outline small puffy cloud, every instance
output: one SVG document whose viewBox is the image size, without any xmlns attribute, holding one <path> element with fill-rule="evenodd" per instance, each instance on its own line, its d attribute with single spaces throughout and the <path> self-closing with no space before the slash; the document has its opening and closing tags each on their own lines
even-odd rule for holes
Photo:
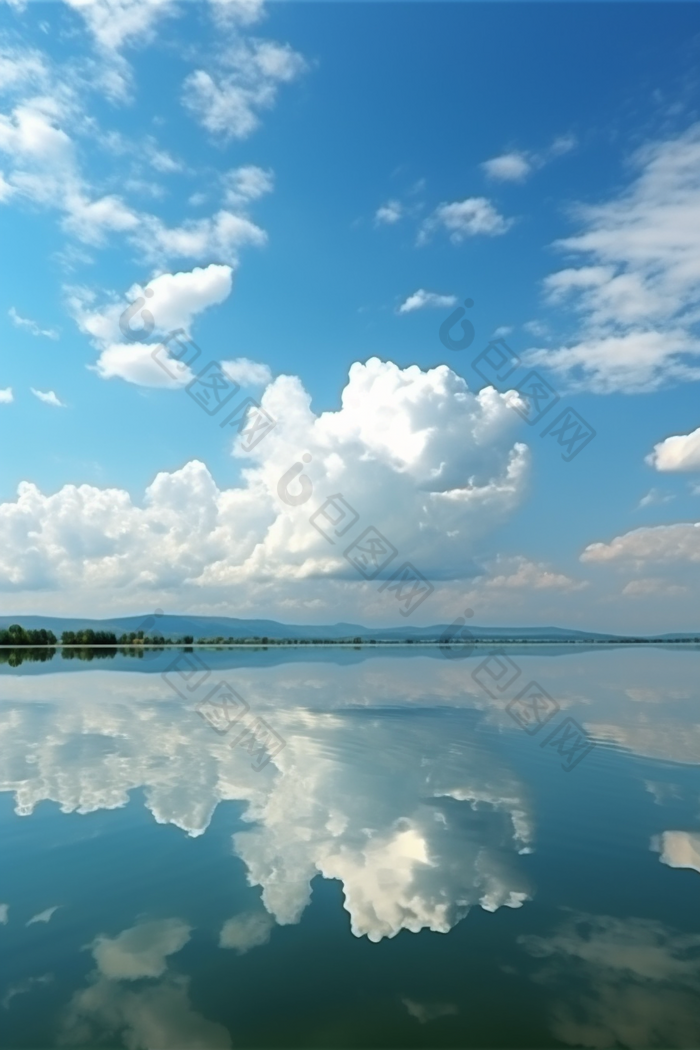
<svg viewBox="0 0 700 1050">
<path fill-rule="evenodd" d="M 190 938 L 191 928 L 179 919 L 174 918 L 141 923 L 120 933 L 114 938 L 99 936 L 90 947 L 101 975 L 111 980 L 134 980 L 161 976 L 167 969 L 167 957 L 181 950 Z"/>
<path fill-rule="evenodd" d="M 8 404 L 13 402 L 14 398 L 13 391 L 11 387 L 6 388 L 0 388 L 0 404 Z"/>
<path fill-rule="evenodd" d="M 32 388 L 31 389 L 32 394 L 44 403 L 57 407 L 67 407 L 52 390 L 46 391 L 42 391 Z"/>
<path fill-rule="evenodd" d="M 243 207 L 250 201 L 255 200 L 272 191 L 274 186 L 274 177 L 272 172 L 253 165 L 248 165 L 231 170 L 224 175 L 223 180 L 225 195 L 225 202 L 229 205 L 235 207 Z"/>
<path fill-rule="evenodd" d="M 692 869 L 700 873 L 700 833 L 680 831 L 664 831 L 661 835 L 658 844 L 652 841 L 652 848 L 656 847 L 656 851 L 660 852 L 660 862 L 674 868 Z"/>
<path fill-rule="evenodd" d="M 96 42 L 104 51 L 117 50 L 130 43 L 144 44 L 152 38 L 157 22 L 166 15 L 171 16 L 176 13 L 176 4 L 171 0 L 152 0 L 145 4 L 139 0 L 77 0 L 67 0 L 68 4 L 82 17 Z"/>
<path fill-rule="evenodd" d="M 522 181 L 532 172 L 532 164 L 525 153 L 514 151 L 493 158 L 483 163 L 482 167 L 489 177 L 501 181 Z"/>
<path fill-rule="evenodd" d="M 153 344 L 135 343 L 124 344 L 120 343 L 107 345 L 100 353 L 95 365 L 90 367 L 104 380 L 118 378 L 137 386 L 166 389 L 179 389 L 193 379 L 194 375 L 189 367 L 175 360 L 168 351 L 176 345 L 169 342 L 163 351 Z"/>
<path fill-rule="evenodd" d="M 235 916 L 224 923 L 220 934 L 219 943 L 220 947 L 228 949 L 234 949 L 240 954 L 244 954 L 255 947 L 263 945 L 269 941 L 272 930 L 275 924 L 273 918 L 266 910 L 248 912 Z"/>
<path fill-rule="evenodd" d="M 9 904 L 5 903 L 0 904 L 0 924 L 6 925 L 8 922 Z"/>
<path fill-rule="evenodd" d="M 475 197 L 456 202 L 441 204 L 423 224 L 418 236 L 418 244 L 424 244 L 436 230 L 443 229 L 447 232 L 452 243 L 459 244 L 468 238 L 480 235 L 497 236 L 505 234 L 513 224 L 513 220 L 504 218 L 487 198 Z"/>
<path fill-rule="evenodd" d="M 564 135 L 556 138 L 549 147 L 540 152 L 516 150 L 511 150 L 488 160 L 482 163 L 481 167 L 489 178 L 499 181 L 522 182 L 534 171 L 541 168 L 555 158 L 563 155 L 573 149 L 577 143 L 574 135 Z"/>
<path fill-rule="evenodd" d="M 486 566 L 488 574 L 482 583 L 486 590 L 493 589 L 511 590 L 516 589 L 574 591 L 587 587 L 587 582 L 576 580 L 556 571 L 542 563 L 535 563 L 522 556 L 507 557 L 501 556 Z"/>
<path fill-rule="evenodd" d="M 596 542 L 587 546 L 581 555 L 581 561 L 591 563 L 627 562 L 642 567 L 649 563 L 700 562 L 700 523 L 679 523 L 653 527 L 636 529 L 616 537 L 609 543 Z"/>
<path fill-rule="evenodd" d="M 654 446 L 653 450 L 645 459 L 646 463 L 661 472 L 679 472 L 700 470 L 700 428 L 688 434 L 671 436 Z"/>
<path fill-rule="evenodd" d="M 398 200 L 389 200 L 386 204 L 379 207 L 375 214 L 375 223 L 378 225 L 393 225 L 401 219 L 404 213 L 403 205 Z"/>
<path fill-rule="evenodd" d="M 565 134 L 554 139 L 549 148 L 547 154 L 552 157 L 562 156 L 576 148 L 577 144 L 576 136 L 572 134 Z"/>
<path fill-rule="evenodd" d="M 12 321 L 15 326 L 27 329 L 33 336 L 42 336 L 54 340 L 59 338 L 58 332 L 54 329 L 42 329 L 37 323 L 30 319 L 25 318 L 18 314 L 15 308 L 11 307 L 8 312 Z"/>
<path fill-rule="evenodd" d="M 188 335 L 198 314 L 212 306 L 222 304 L 230 295 L 233 284 L 232 266 L 212 264 L 208 267 L 173 273 L 162 273 L 143 286 L 133 285 L 121 301 L 112 301 L 101 307 L 95 306 L 93 293 L 81 288 L 69 290 L 69 308 L 80 330 L 89 336 L 101 353 L 94 368 L 101 377 L 106 379 L 118 377 L 137 385 L 171 388 L 179 387 L 193 378 L 190 370 L 184 366 L 167 371 L 153 358 L 159 344 L 127 340 L 119 324 L 136 334 L 147 324 L 153 324 L 153 330 L 164 334 L 182 330 Z M 166 349 L 157 351 L 166 364 L 170 359 Z"/>
<path fill-rule="evenodd" d="M 304 59 L 288 45 L 282 45 L 271 41 L 238 39 L 227 49 L 225 59 L 218 70 L 212 72 L 202 69 L 196 70 L 186 77 L 183 87 L 183 104 L 207 130 L 218 137 L 243 139 L 250 135 L 260 123 L 260 112 L 274 105 L 280 84 L 292 82 L 307 68 Z"/>
<path fill-rule="evenodd" d="M 455 305 L 457 301 L 457 297 L 453 295 L 445 295 L 427 291 L 423 289 L 419 289 L 409 296 L 398 308 L 398 312 L 403 314 L 426 308 L 447 308 Z"/>
<path fill-rule="evenodd" d="M 61 906 L 59 905 L 46 909 L 30 918 L 25 925 L 28 926 L 37 923 L 43 923 L 45 924 L 49 922 L 54 914 Z"/>
<path fill-rule="evenodd" d="M 267 364 L 255 362 L 245 357 L 221 362 L 221 368 L 228 377 L 242 386 L 265 386 L 271 382 L 272 374 Z"/>
</svg>

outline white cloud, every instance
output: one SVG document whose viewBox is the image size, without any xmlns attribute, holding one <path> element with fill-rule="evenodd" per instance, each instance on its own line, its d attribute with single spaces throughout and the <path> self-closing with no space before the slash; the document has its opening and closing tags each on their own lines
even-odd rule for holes
<svg viewBox="0 0 700 1050">
<path fill-rule="evenodd" d="M 628 562 L 641 567 L 651 563 L 700 562 L 700 523 L 680 523 L 636 529 L 616 537 L 609 543 L 596 542 L 587 546 L 580 557 L 583 562 L 608 563 L 614 561 Z"/>
<path fill-rule="evenodd" d="M 223 178 L 225 193 L 225 202 L 229 205 L 236 207 L 243 207 L 250 201 L 257 199 L 273 190 L 274 184 L 274 177 L 272 172 L 253 165 L 233 169 L 226 173 Z"/>
<path fill-rule="evenodd" d="M 441 204 L 423 224 L 418 237 L 418 244 L 424 244 L 436 230 L 442 228 L 447 231 L 452 243 L 459 244 L 467 238 L 479 235 L 496 236 L 505 234 L 512 225 L 513 220 L 504 218 L 487 198 L 475 197 L 456 202 Z"/>
<path fill-rule="evenodd" d="M 390 225 L 394 224 L 400 220 L 404 213 L 403 205 L 398 200 L 391 200 L 377 209 L 375 216 L 375 223 L 378 225 Z"/>
<path fill-rule="evenodd" d="M 20 316 L 14 307 L 10 307 L 8 313 L 15 326 L 25 328 L 31 332 L 34 336 L 42 336 L 54 340 L 59 338 L 58 332 L 54 329 L 43 329 L 34 321 Z"/>
<path fill-rule="evenodd" d="M 662 505 L 671 501 L 676 497 L 671 493 L 666 493 L 656 488 L 651 488 L 648 493 L 639 500 L 638 509 L 644 508 L 650 506 Z"/>
<path fill-rule="evenodd" d="M 8 922 L 9 905 L 5 903 L 0 905 L 0 924 L 6 925 Z"/>
<path fill-rule="evenodd" d="M 189 334 L 195 318 L 205 310 L 226 300 L 231 292 L 233 284 L 232 266 L 212 264 L 207 267 L 173 273 L 163 273 L 151 279 L 145 286 L 133 285 L 122 301 L 112 301 L 101 307 L 94 306 L 94 295 L 86 289 L 69 289 L 69 308 L 80 330 L 89 336 L 101 353 L 94 368 L 103 379 L 119 377 L 138 385 L 158 387 L 180 387 L 192 378 L 192 372 L 185 366 L 172 366 L 171 355 L 160 351 L 165 363 L 171 362 L 170 375 L 152 357 L 159 343 L 126 342 L 120 326 L 120 319 L 136 334 L 144 325 L 143 311 L 148 311 L 156 332 L 164 335 L 179 329 Z M 124 314 L 131 306 L 132 316 L 125 319 Z"/>
<path fill-rule="evenodd" d="M 134 980 L 161 976 L 167 969 L 167 957 L 181 950 L 190 938 L 191 928 L 179 919 L 173 918 L 140 923 L 133 927 L 123 931 L 114 938 L 99 936 L 90 947 L 101 975 L 111 980 Z"/>
<path fill-rule="evenodd" d="M 547 336 L 549 331 L 548 326 L 544 323 L 535 319 L 523 323 L 523 329 L 529 333 L 536 336 L 541 337 Z"/>
<path fill-rule="evenodd" d="M 240 954 L 244 954 L 253 948 L 268 943 L 274 925 L 274 921 L 267 911 L 263 910 L 239 914 L 225 922 L 220 933 L 219 944 L 221 948 L 234 949 Z"/>
<path fill-rule="evenodd" d="M 532 172 L 532 164 L 525 153 L 514 151 L 488 160 L 481 165 L 489 177 L 501 181 L 522 181 Z"/>
<path fill-rule="evenodd" d="M 551 350 L 535 349 L 526 354 L 526 363 L 548 367 L 575 388 L 590 389 L 600 393 L 653 391 L 666 383 L 700 379 L 700 342 L 693 327 L 700 317 L 700 125 L 696 125 L 677 138 L 652 143 L 635 154 L 636 178 L 624 192 L 605 203 L 578 208 L 582 231 L 557 243 L 562 250 L 580 255 L 582 264 L 549 275 L 544 287 L 553 304 L 570 302 L 582 320 L 577 343 Z"/>
<path fill-rule="evenodd" d="M 260 20 L 264 14 L 265 0 L 211 0 L 214 17 L 224 24 L 235 24 L 250 25 Z"/>
<path fill-rule="evenodd" d="M 0 388 L 0 404 L 8 404 L 13 402 L 14 398 L 13 391 L 11 387 L 6 388 Z"/>
<path fill-rule="evenodd" d="M 626 584 L 622 591 L 623 596 L 632 597 L 646 597 L 655 595 L 672 597 L 686 595 L 690 589 L 686 586 L 671 583 L 667 580 L 657 577 L 646 577 L 633 580 Z"/>
<path fill-rule="evenodd" d="M 700 428 L 688 434 L 671 436 L 656 444 L 652 452 L 645 459 L 646 463 L 661 472 L 676 472 L 700 470 Z"/>
<path fill-rule="evenodd" d="M 443 308 L 454 306 L 457 301 L 457 297 L 453 295 L 445 295 L 427 291 L 423 289 L 418 289 L 403 302 L 398 309 L 398 313 L 407 313 L 430 307 Z"/>
<path fill-rule="evenodd" d="M 4 179 L 4 173 L 0 170 L 0 204 L 10 199 L 14 192 L 13 187 Z"/>
<path fill-rule="evenodd" d="M 511 589 L 572 591 L 579 590 L 587 586 L 587 582 L 577 580 L 555 571 L 543 563 L 535 563 L 522 556 L 507 557 L 501 556 L 486 565 L 488 573 L 483 582 L 485 589 Z"/>
<path fill-rule="evenodd" d="M 542 167 L 553 159 L 563 155 L 573 149 L 577 142 L 573 135 L 564 135 L 555 139 L 548 148 L 540 152 L 516 150 L 512 150 L 485 161 L 481 166 L 489 178 L 500 181 L 522 182 L 536 170 Z"/>
<path fill-rule="evenodd" d="M 400 553 L 429 577 L 457 579 L 473 572 L 470 560 L 480 539 L 509 517 L 526 492 L 529 458 L 527 447 L 511 439 L 519 419 L 508 407 L 506 396 L 486 387 L 476 395 L 445 364 L 425 372 L 413 365 L 405 369 L 375 358 L 352 365 L 339 411 L 312 414 L 309 395 L 296 377 L 278 376 L 265 390 L 260 403 L 278 424 L 250 454 L 242 487 L 220 491 L 204 464 L 194 461 L 171 474 L 160 473 L 147 490 L 142 507 L 121 490 L 69 485 L 48 496 L 31 483 L 21 483 L 17 501 L 0 505 L 0 589 L 69 589 L 77 601 L 81 592 L 98 591 L 134 597 L 140 590 L 151 602 L 155 589 L 188 588 L 225 595 L 232 587 L 275 587 L 281 597 L 324 594 L 332 602 L 327 582 L 334 581 L 367 606 L 339 545 L 329 543 L 309 522 L 310 513 L 340 491 L 365 524 L 375 524 Z M 305 450 L 313 457 L 306 471 L 315 489 L 310 504 L 290 508 L 278 495 L 279 482 Z M 237 438 L 234 454 L 244 456 Z"/>
<path fill-rule="evenodd" d="M 103 246 L 112 234 L 122 235 L 143 257 L 164 267 L 169 259 L 186 258 L 205 262 L 236 263 L 240 249 L 248 245 L 265 245 L 267 235 L 246 216 L 224 208 L 211 216 L 170 226 L 157 216 L 133 207 L 117 193 L 102 194 L 82 174 L 75 143 L 64 127 L 76 128 L 113 151 L 133 152 L 133 146 L 117 134 L 95 134 L 96 122 L 79 110 L 70 93 L 62 92 L 59 84 L 52 82 L 45 88 L 47 93 L 22 100 L 9 115 L 0 113 L 0 152 L 6 152 L 12 166 L 0 190 L 1 196 L 26 201 L 60 212 L 63 230 L 88 245 Z M 246 204 L 271 188 L 270 173 L 251 167 L 238 169 L 238 201 L 246 193 Z M 147 138 L 138 152 L 157 170 L 176 171 L 179 164 Z M 143 189 L 143 180 L 122 177 L 121 186 Z M 160 187 L 148 187 L 159 194 Z"/>
<path fill-rule="evenodd" d="M 183 103 L 210 133 L 224 139 L 248 137 L 260 123 L 260 112 L 273 106 L 276 100 L 279 85 L 293 81 L 307 68 L 302 56 L 288 46 L 265 40 L 248 40 L 236 35 L 222 56 L 219 70 L 213 73 L 200 68 L 187 76 L 183 88 Z"/>
<path fill-rule="evenodd" d="M 155 26 L 160 19 L 166 15 L 171 16 L 177 11 L 174 0 L 149 0 L 145 3 L 140 0 L 65 0 L 69 5 L 83 17 L 88 28 L 99 45 L 106 50 L 118 50 L 128 44 L 144 45 L 152 39 Z"/>
<path fill-rule="evenodd" d="M 46 391 L 42 391 L 31 388 L 32 394 L 44 403 L 57 407 L 67 407 L 52 390 Z"/>
<path fill-rule="evenodd" d="M 37 923 L 43 923 L 45 924 L 49 922 L 54 914 L 61 906 L 59 905 L 46 909 L 30 918 L 25 925 L 28 926 Z"/>
<path fill-rule="evenodd" d="M 222 361 L 221 366 L 225 374 L 231 379 L 242 386 L 265 386 L 269 384 L 272 378 L 271 370 L 266 364 L 255 362 L 247 358 L 243 357 L 232 360 Z"/>
</svg>

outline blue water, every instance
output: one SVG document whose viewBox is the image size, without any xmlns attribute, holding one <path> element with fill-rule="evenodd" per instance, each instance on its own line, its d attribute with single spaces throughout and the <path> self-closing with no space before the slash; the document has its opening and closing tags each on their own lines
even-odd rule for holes
<svg viewBox="0 0 700 1050">
<path fill-rule="evenodd" d="M 700 1036 L 700 653 L 693 649 L 516 647 L 505 652 L 516 679 L 500 693 L 486 649 L 449 660 L 437 649 L 165 652 L 142 660 L 125 657 L 0 665 L 0 906 L 0 1046 L 7 1047 L 95 1046 L 136 1048 L 247 1047 L 698 1047 Z M 571 718 L 582 734 L 574 766 L 552 735 Z M 514 697 L 532 681 L 550 699 L 531 718 Z M 204 703 L 213 688 L 236 699 L 213 710 Z"/>
</svg>

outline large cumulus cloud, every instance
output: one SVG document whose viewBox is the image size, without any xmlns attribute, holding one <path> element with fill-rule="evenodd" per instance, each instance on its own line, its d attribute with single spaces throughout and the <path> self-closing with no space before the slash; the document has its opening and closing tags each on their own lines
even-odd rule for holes
<svg viewBox="0 0 700 1050">
<path fill-rule="evenodd" d="M 178 596 L 197 594 L 198 600 L 226 601 L 236 586 L 236 607 L 244 609 L 253 585 L 259 609 L 267 590 L 275 599 L 318 600 L 332 606 L 350 580 L 357 594 L 359 576 L 342 555 L 343 547 L 372 524 L 425 575 L 437 581 L 474 576 L 473 559 L 480 538 L 504 521 L 520 502 L 526 488 L 529 456 L 526 446 L 511 439 L 518 417 L 508 408 L 508 397 L 488 387 L 477 395 L 445 365 L 424 372 L 414 365 L 405 369 L 375 358 L 351 366 L 340 409 L 315 415 L 310 408 L 310 397 L 297 377 L 280 376 L 265 388 L 261 404 L 278 424 L 249 454 L 234 436 L 233 455 L 249 459 L 238 487 L 220 489 L 205 464 L 193 460 L 174 472 L 158 474 L 140 502 L 124 490 L 70 485 L 48 495 L 31 482 L 21 483 L 16 500 L 0 505 L 0 589 L 14 591 L 69 592 L 81 608 L 98 608 L 108 593 L 111 609 Z M 310 514 L 339 492 L 359 514 L 357 529 L 332 545 L 309 523 Z M 304 453 L 312 459 L 304 469 L 313 487 L 312 497 L 303 506 L 288 506 L 277 493 L 280 478 Z"/>
</svg>

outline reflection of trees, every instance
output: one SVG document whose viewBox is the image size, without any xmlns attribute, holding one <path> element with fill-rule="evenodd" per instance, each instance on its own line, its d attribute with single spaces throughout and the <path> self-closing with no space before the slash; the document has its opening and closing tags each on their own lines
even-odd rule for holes
<svg viewBox="0 0 700 1050">
<path fill-rule="evenodd" d="M 63 646 L 61 653 L 63 659 L 78 659 L 84 661 L 92 661 L 93 659 L 108 658 L 114 658 L 118 651 L 116 647 L 107 647 L 95 648 L 86 646 L 78 648 L 74 647 L 67 648 Z"/>
<path fill-rule="evenodd" d="M 18 666 L 26 661 L 36 661 L 45 662 L 51 660 L 55 654 L 56 649 L 52 647 L 31 648 L 23 647 L 14 649 L 0 649 L 0 663 L 6 663 L 13 667 Z"/>
</svg>

